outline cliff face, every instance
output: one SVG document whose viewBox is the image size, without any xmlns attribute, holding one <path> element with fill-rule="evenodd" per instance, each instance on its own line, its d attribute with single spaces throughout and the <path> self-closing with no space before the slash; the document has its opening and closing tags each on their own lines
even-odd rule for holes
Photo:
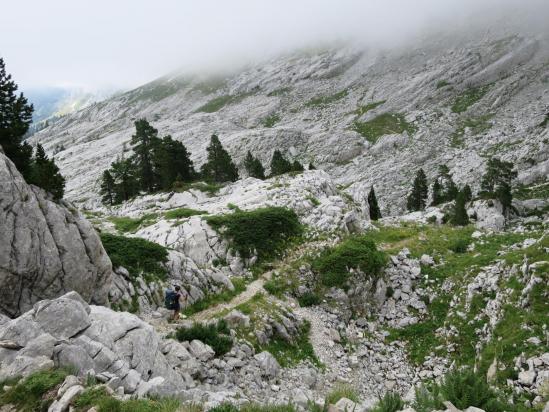
<svg viewBox="0 0 549 412">
<path fill-rule="evenodd" d="M 49 199 L 47 194 L 41 189 L 27 184 L 12 162 L 0 150 L 0 286 L 0 312 L 14 318 L 31 308 L 33 304 L 40 300 L 54 298 L 70 291 L 76 291 L 88 302 L 106 305 L 112 272 L 111 263 L 96 233 L 88 221 L 75 209 L 69 204 L 63 201 L 57 203 Z"/>
</svg>

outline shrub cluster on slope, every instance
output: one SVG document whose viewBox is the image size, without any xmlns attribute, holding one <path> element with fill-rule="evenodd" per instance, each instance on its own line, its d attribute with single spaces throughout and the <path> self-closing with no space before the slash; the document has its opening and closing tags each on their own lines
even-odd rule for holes
<svg viewBox="0 0 549 412">
<path fill-rule="evenodd" d="M 231 350 L 233 344 L 228 326 L 224 320 L 219 320 L 216 324 L 207 324 L 195 323 L 189 328 L 184 327 L 178 328 L 175 334 L 176 339 L 182 342 L 187 341 L 199 340 L 212 348 L 217 356 L 222 356 Z"/>
<path fill-rule="evenodd" d="M 242 257 L 249 258 L 257 251 L 258 260 L 267 260 L 276 256 L 283 252 L 289 242 L 302 234 L 303 229 L 294 211 L 281 207 L 267 207 L 249 211 L 236 210 L 234 213 L 216 216 L 210 216 L 206 218 L 209 225 L 219 232 Z"/>
</svg>

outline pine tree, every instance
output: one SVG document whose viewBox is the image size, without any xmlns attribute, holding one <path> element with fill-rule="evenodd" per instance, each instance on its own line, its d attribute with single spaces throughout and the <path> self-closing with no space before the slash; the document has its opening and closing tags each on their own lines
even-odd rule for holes
<svg viewBox="0 0 549 412">
<path fill-rule="evenodd" d="M 29 179 L 31 183 L 42 188 L 46 191 L 52 194 L 55 199 L 61 199 L 64 193 L 65 179 L 60 173 L 58 168 L 53 159 L 48 158 L 41 144 L 37 144 L 35 156 L 32 165 Z"/>
<path fill-rule="evenodd" d="M 164 190 L 171 190 L 176 181 L 181 183 L 192 181 L 196 175 L 190 155 L 185 146 L 180 142 L 175 140 L 169 135 L 163 138 L 153 149 L 154 156 L 153 163 L 153 173 L 157 179 L 157 186 Z"/>
<path fill-rule="evenodd" d="M 312 162 L 310 162 L 308 166 L 308 170 L 316 170 L 316 168 Z"/>
<path fill-rule="evenodd" d="M 131 159 L 119 159 L 111 164 L 110 172 L 115 182 L 115 203 L 120 203 L 128 200 L 139 193 L 139 184 L 136 171 L 136 168 Z"/>
<path fill-rule="evenodd" d="M 441 190 L 440 195 L 440 201 L 438 204 L 455 200 L 459 190 L 453 180 L 449 168 L 445 165 L 440 165 L 439 168 L 438 175 L 436 179 L 439 183 Z"/>
<path fill-rule="evenodd" d="M 102 202 L 105 204 L 111 205 L 115 204 L 115 181 L 109 170 L 105 170 L 102 175 L 101 181 L 100 192 L 99 192 L 102 196 Z"/>
<path fill-rule="evenodd" d="M 292 164 L 292 171 L 298 172 L 302 172 L 304 171 L 304 167 L 303 166 L 299 161 L 295 160 L 294 161 Z"/>
<path fill-rule="evenodd" d="M 230 181 L 233 182 L 238 180 L 238 170 L 231 157 L 222 145 L 218 137 L 215 134 L 211 136 L 210 144 L 207 148 L 207 162 L 202 166 L 201 171 L 203 177 L 207 180 L 221 183 Z"/>
<path fill-rule="evenodd" d="M 0 143 L 7 157 L 10 158 L 26 180 L 30 178 L 31 168 L 32 148 L 27 144 L 21 142 L 27 132 L 32 121 L 33 106 L 29 104 L 27 100 L 22 94 L 16 95 L 18 88 L 16 84 L 6 72 L 4 60 L 0 57 Z"/>
<path fill-rule="evenodd" d="M 466 184 L 463 189 L 463 193 L 465 198 L 466 203 L 471 201 L 473 197 L 471 187 L 467 184 Z"/>
<path fill-rule="evenodd" d="M 504 214 L 507 216 L 512 204 L 512 181 L 517 177 L 517 173 L 514 169 L 513 163 L 504 161 L 497 158 L 490 158 L 487 163 L 486 170 L 481 182 L 481 195 L 488 198 L 496 198 L 501 202 Z"/>
<path fill-rule="evenodd" d="M 136 132 L 131 139 L 131 144 L 133 145 L 134 157 L 134 162 L 137 169 L 139 184 L 141 189 L 150 193 L 157 189 L 159 182 L 159 178 L 155 170 L 153 159 L 155 150 L 157 149 L 160 143 L 157 129 L 151 126 L 146 119 L 140 119 L 135 122 Z"/>
<path fill-rule="evenodd" d="M 426 205 L 426 201 L 428 196 L 428 188 L 426 176 L 423 169 L 419 169 L 414 180 L 413 185 L 412 191 L 407 200 L 407 207 L 409 211 L 415 211 L 424 210 Z"/>
<path fill-rule="evenodd" d="M 275 176 L 283 174 L 292 171 L 292 165 L 282 154 L 279 150 L 274 150 L 270 165 L 271 172 L 271 176 Z"/>
<path fill-rule="evenodd" d="M 260 179 L 265 179 L 265 173 L 264 168 L 259 159 L 253 156 L 249 150 L 246 157 L 244 161 L 244 165 L 248 176 Z"/>
<path fill-rule="evenodd" d="M 378 205 L 377 199 L 375 193 L 373 185 L 368 195 L 368 199 L 369 211 L 370 219 L 375 221 L 381 218 L 382 217 L 380 209 Z"/>
<path fill-rule="evenodd" d="M 431 206 L 436 206 L 444 202 L 444 196 L 443 189 L 438 179 L 435 179 L 435 180 L 432 186 L 432 201 Z"/>
<path fill-rule="evenodd" d="M 454 207 L 453 215 L 451 219 L 451 222 L 453 225 L 462 226 L 469 224 L 469 220 L 466 209 L 465 204 L 466 206 L 466 197 L 463 190 L 458 192 Z"/>
</svg>

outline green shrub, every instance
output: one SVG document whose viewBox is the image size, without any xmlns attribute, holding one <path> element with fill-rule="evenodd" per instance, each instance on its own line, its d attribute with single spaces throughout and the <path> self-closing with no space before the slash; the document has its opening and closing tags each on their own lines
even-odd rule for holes
<svg viewBox="0 0 549 412">
<path fill-rule="evenodd" d="M 309 107 L 322 106 L 330 104 L 335 102 L 347 96 L 348 95 L 348 91 L 347 90 L 343 90 L 335 94 L 328 96 L 318 96 L 312 99 L 306 103 L 306 106 Z"/>
<path fill-rule="evenodd" d="M 423 386 L 416 391 L 416 398 L 414 406 L 417 412 L 426 412 L 437 409 L 441 410 L 445 409 L 442 401 L 449 401 L 459 409 L 463 410 L 471 406 L 485 410 L 487 412 L 494 412 L 513 411 L 515 408 L 503 401 L 498 393 L 488 385 L 484 375 L 474 372 L 470 369 L 454 370 L 447 373 L 443 380 L 439 383 L 434 382 Z"/>
<path fill-rule="evenodd" d="M 164 215 L 166 219 L 181 219 L 186 218 L 197 215 L 207 214 L 207 212 L 206 211 L 198 210 L 187 208 L 176 208 L 178 209 L 174 209 L 167 211 Z"/>
<path fill-rule="evenodd" d="M 355 236 L 347 239 L 335 247 L 326 250 L 312 262 L 312 270 L 320 274 L 320 280 L 323 285 L 327 287 L 343 287 L 350 276 L 349 270 L 352 268 L 361 270 L 365 275 L 370 277 L 377 276 L 385 265 L 386 257 L 382 251 L 378 251 L 374 242 L 363 236 Z"/>
<path fill-rule="evenodd" d="M 267 207 L 249 211 L 236 210 L 234 213 L 216 216 L 210 216 L 206 218 L 208 223 L 230 242 L 231 246 L 244 258 L 252 257 L 255 249 L 259 261 L 267 260 L 276 256 L 283 252 L 289 242 L 302 234 L 302 227 L 294 211 L 280 207 Z"/>
<path fill-rule="evenodd" d="M 197 301 L 191 305 L 186 307 L 183 311 L 185 315 L 189 316 L 202 311 L 217 304 L 224 302 L 228 302 L 232 299 L 240 294 L 246 290 L 246 282 L 244 278 L 234 277 L 230 279 L 234 286 L 234 290 L 225 289 L 221 292 L 216 294 L 209 294 L 205 296 L 202 300 Z"/>
<path fill-rule="evenodd" d="M 309 291 L 298 297 L 298 301 L 301 307 L 308 307 L 317 305 L 321 303 L 321 299 L 319 295 L 313 292 Z"/>
<path fill-rule="evenodd" d="M 451 108 L 454 113 L 460 113 L 464 112 L 471 106 L 475 103 L 482 99 L 489 89 L 490 89 L 491 85 L 485 85 L 485 86 L 469 88 L 456 98 Z"/>
<path fill-rule="evenodd" d="M 467 252 L 467 249 L 471 241 L 467 238 L 456 238 L 450 246 L 450 250 L 451 250 L 456 253 L 463 253 Z"/>
<path fill-rule="evenodd" d="M 378 138 L 384 135 L 391 134 L 400 134 L 406 131 L 409 135 L 413 135 L 417 129 L 413 124 L 407 122 L 404 115 L 400 113 L 385 113 L 380 115 L 369 121 L 365 122 L 355 121 L 352 126 L 352 129 L 360 134 L 373 144 L 376 144 Z"/>
<path fill-rule="evenodd" d="M 0 395 L 0 405 L 11 404 L 17 406 L 17 411 L 26 412 L 32 412 L 36 411 L 47 410 L 47 406 L 53 401 L 53 398 L 45 399 L 45 395 L 63 382 L 68 373 L 67 371 L 59 369 L 36 372 L 21 380 L 12 388 L 6 392 Z"/>
<path fill-rule="evenodd" d="M 148 276 L 153 276 L 164 280 L 168 272 L 163 265 L 167 261 L 168 255 L 167 249 L 162 246 L 144 239 L 120 236 L 107 233 L 101 233 L 100 237 L 104 247 L 114 267 L 122 266 L 126 268 L 132 276 L 138 276 L 141 272 Z"/>
<path fill-rule="evenodd" d="M 310 325 L 307 321 L 301 328 L 298 335 L 294 337 L 292 343 L 288 342 L 277 336 L 271 338 L 268 344 L 260 349 L 270 352 L 277 360 L 282 367 L 291 367 L 297 365 L 304 360 L 308 360 L 320 368 L 322 365 L 315 353 L 312 345 L 309 340 Z"/>
<path fill-rule="evenodd" d="M 373 412 L 396 412 L 404 409 L 404 402 L 398 393 L 386 392 L 383 398 L 381 398 L 371 411 Z"/>
<path fill-rule="evenodd" d="M 357 392 L 352 386 L 345 384 L 337 384 L 326 396 L 325 401 L 325 405 L 333 405 L 343 398 L 346 398 L 358 403 L 359 401 L 359 397 Z"/>
<path fill-rule="evenodd" d="M 279 115 L 275 113 L 268 116 L 262 120 L 262 125 L 267 128 L 271 128 L 277 123 L 280 121 L 280 117 Z"/>
<path fill-rule="evenodd" d="M 228 402 L 225 402 L 208 410 L 208 412 L 240 412 L 240 411 L 239 407 L 238 407 L 233 404 Z"/>
<path fill-rule="evenodd" d="M 122 217 L 117 217 L 113 216 L 108 219 L 110 221 L 114 224 L 115 228 L 118 232 L 127 233 L 134 233 L 141 227 L 150 225 L 156 222 L 158 215 L 154 213 L 150 213 L 138 218 Z"/>
<path fill-rule="evenodd" d="M 226 323 L 223 319 L 215 323 L 207 324 L 195 323 L 189 328 L 182 327 L 177 329 L 175 335 L 176 339 L 182 342 L 185 341 L 191 341 L 196 339 L 210 346 L 214 351 L 217 356 L 222 356 L 231 350 L 233 344 L 232 339 L 228 336 L 230 332 Z"/>
<path fill-rule="evenodd" d="M 281 277 L 274 276 L 263 284 L 263 288 L 269 293 L 274 296 L 281 297 L 289 288 L 287 281 Z"/>
</svg>

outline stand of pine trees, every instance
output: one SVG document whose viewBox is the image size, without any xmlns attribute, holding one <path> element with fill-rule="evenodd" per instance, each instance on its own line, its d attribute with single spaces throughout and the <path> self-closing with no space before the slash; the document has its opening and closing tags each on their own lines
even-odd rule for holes
<svg viewBox="0 0 549 412">
<path fill-rule="evenodd" d="M 503 214 L 507 217 L 512 205 L 512 181 L 517 177 L 517 173 L 514 169 L 513 163 L 500 160 L 499 158 L 490 158 L 487 163 L 486 170 L 481 182 L 481 191 L 480 195 L 483 197 L 496 199 L 501 202 L 503 209 Z"/>
<path fill-rule="evenodd" d="M 305 170 L 302 164 L 296 160 L 293 162 L 291 162 L 285 158 L 279 150 L 275 150 L 271 159 L 270 168 L 271 172 L 270 176 L 276 176 L 291 172 L 301 172 Z"/>
<path fill-rule="evenodd" d="M 53 159 L 47 157 L 43 148 L 39 143 L 34 157 L 32 147 L 23 140 L 32 122 L 33 107 L 22 94 L 16 95 L 18 87 L 6 71 L 4 60 L 0 57 L 0 145 L 8 158 L 12 161 L 23 176 L 27 183 L 36 185 L 51 193 L 55 199 L 61 199 L 64 193 L 65 181 Z"/>
<path fill-rule="evenodd" d="M 456 199 L 458 193 L 458 189 L 454 182 L 447 166 L 442 164 L 439 168 L 439 172 L 432 186 L 432 206 L 436 206 L 442 203 L 448 202 L 452 201 Z"/>
<path fill-rule="evenodd" d="M 259 159 L 254 157 L 249 150 L 246 157 L 244 161 L 244 165 L 248 176 L 253 177 L 259 179 L 265 179 L 265 172 L 264 168 Z"/>
</svg>

